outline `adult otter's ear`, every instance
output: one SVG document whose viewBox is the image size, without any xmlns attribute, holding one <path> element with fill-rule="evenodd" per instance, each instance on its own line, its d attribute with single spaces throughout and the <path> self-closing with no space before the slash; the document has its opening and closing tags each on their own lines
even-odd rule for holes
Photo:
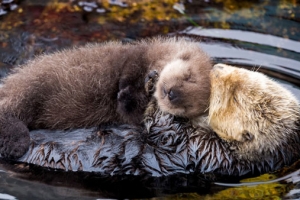
<svg viewBox="0 0 300 200">
<path fill-rule="evenodd" d="M 2 157 L 11 159 L 15 159 L 21 157 L 26 153 L 28 149 L 30 144 L 30 140 L 29 131 L 27 127 L 23 122 L 16 118 L 9 116 L 3 115 L 5 116 L 1 116 L 0 123 L 0 153 Z"/>
</svg>

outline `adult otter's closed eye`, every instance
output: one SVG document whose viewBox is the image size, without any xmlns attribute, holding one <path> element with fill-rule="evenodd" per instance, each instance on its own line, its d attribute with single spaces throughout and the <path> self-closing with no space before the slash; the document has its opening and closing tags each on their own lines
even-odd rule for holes
<svg viewBox="0 0 300 200">
<path fill-rule="evenodd" d="M 4 80 L 4 84 L 0 91 L 0 155 L 7 157 L 21 157 L 29 147 L 29 129 L 47 128 L 52 129 L 63 129 L 91 127 L 104 123 L 121 123 L 138 124 L 142 122 L 144 111 L 151 97 L 145 89 L 145 79 L 150 72 L 156 70 L 158 74 L 170 62 L 175 69 L 177 60 L 182 60 L 180 64 L 199 69 L 190 73 L 201 73 L 201 77 L 206 77 L 198 81 L 200 85 L 207 85 L 209 73 L 211 66 L 209 62 L 201 62 L 197 63 L 194 61 L 209 60 L 204 52 L 198 47 L 197 43 L 180 38 L 156 38 L 128 44 L 123 44 L 116 42 L 110 42 L 102 44 L 90 44 L 83 47 L 75 48 L 41 56 L 22 66 Z M 203 92 L 207 98 L 202 98 L 203 102 L 207 102 L 210 93 L 209 89 L 205 90 L 194 87 L 195 93 Z M 199 109 L 200 113 L 205 111 Z"/>
<path fill-rule="evenodd" d="M 256 158 L 260 152 L 272 152 L 279 148 L 283 148 L 283 145 L 287 145 L 287 138 L 291 139 L 295 135 L 299 132 L 300 108 L 297 99 L 287 90 L 274 81 L 259 72 L 250 71 L 245 69 L 237 68 L 223 64 L 216 64 L 211 72 L 211 93 L 209 111 L 209 116 L 208 120 L 211 127 L 220 137 L 232 143 L 232 146 L 238 148 L 237 151 L 240 156 L 245 156 L 250 160 Z"/>
</svg>

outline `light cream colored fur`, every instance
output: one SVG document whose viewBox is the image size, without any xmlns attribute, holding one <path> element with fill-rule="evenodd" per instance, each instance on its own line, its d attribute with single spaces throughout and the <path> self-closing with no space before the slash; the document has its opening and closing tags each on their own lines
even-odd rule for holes
<svg viewBox="0 0 300 200">
<path fill-rule="evenodd" d="M 237 145 L 240 156 L 247 156 L 250 160 L 256 157 L 253 152 L 257 153 L 267 149 L 267 152 L 272 152 L 275 148 L 279 148 L 283 144 L 298 130 L 299 125 L 299 103 L 292 93 L 277 83 L 261 73 L 231 66 L 223 64 L 216 64 L 211 73 L 211 92 L 208 122 L 212 129 L 222 138 L 228 141 L 237 141 Z"/>
<path fill-rule="evenodd" d="M 210 101 L 209 118 L 209 124 L 220 136 L 226 139 L 232 139 L 242 141 L 242 133 L 249 132 L 254 135 L 255 139 L 259 139 L 262 132 L 270 136 L 275 133 L 271 133 L 277 125 L 281 124 L 285 126 L 291 126 L 299 117 L 299 107 L 297 99 L 293 95 L 293 94 L 274 81 L 259 72 L 250 71 L 245 69 L 237 68 L 222 64 L 217 64 L 211 72 L 211 85 L 212 89 Z"/>
</svg>

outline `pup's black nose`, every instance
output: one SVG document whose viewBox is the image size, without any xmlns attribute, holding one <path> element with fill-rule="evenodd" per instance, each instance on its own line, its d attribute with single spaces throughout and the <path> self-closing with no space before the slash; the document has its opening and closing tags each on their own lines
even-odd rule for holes
<svg viewBox="0 0 300 200">
<path fill-rule="evenodd" d="M 178 95 L 177 92 L 171 89 L 168 93 L 168 97 L 171 102 L 177 99 Z"/>
<path fill-rule="evenodd" d="M 168 89 L 163 86 L 161 89 L 162 91 L 163 98 L 167 97 L 170 102 L 175 103 L 179 101 L 180 93 L 178 90 L 174 89 L 170 88 L 172 89 Z"/>
</svg>

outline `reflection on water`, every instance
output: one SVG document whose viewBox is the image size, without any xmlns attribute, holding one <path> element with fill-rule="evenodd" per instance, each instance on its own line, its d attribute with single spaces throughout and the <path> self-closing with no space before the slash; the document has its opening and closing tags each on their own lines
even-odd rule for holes
<svg viewBox="0 0 300 200">
<path fill-rule="evenodd" d="M 57 187 L 48 185 L 46 180 L 45 183 L 41 183 L 28 180 L 20 179 L 21 178 L 12 177 L 11 173 L 7 171 L 2 171 L 0 174 L 0 199 L 10 200 L 17 199 L 21 200 L 26 199 L 81 199 L 85 199 L 87 200 L 92 199 L 96 199 L 88 196 L 96 196 L 91 192 L 87 193 L 86 191 L 78 189 L 67 188 L 63 187 Z"/>
<path fill-rule="evenodd" d="M 272 77 L 289 89 L 300 99 L 300 7 L 299 2 L 292 0 L 239 1 L 231 0 L 179 1 L 175 0 L 153 1 L 148 0 L 138 1 L 131 0 L 117 1 L 53 1 L 23 0 L 25 1 L 1 0 L 0 5 L 0 77 L 4 76 L 15 66 L 39 54 L 75 45 L 79 45 L 88 42 L 99 42 L 114 39 L 126 41 L 162 34 L 180 35 L 189 37 L 201 41 L 200 46 L 212 56 L 215 62 L 222 62 L 261 71 Z M 41 183 L 17 178 L 7 171 L 0 171 L 0 199 L 96 199 L 107 195 L 83 190 L 47 185 L 47 179 Z M 282 181 L 275 186 L 267 184 L 267 188 L 259 187 L 247 192 L 248 197 L 243 187 L 231 188 L 213 185 L 209 196 L 200 196 L 194 193 L 184 194 L 177 194 L 173 196 L 161 194 L 166 198 L 213 199 L 227 196 L 241 198 L 245 197 L 254 199 L 265 198 L 273 198 L 287 194 L 286 198 L 293 199 L 299 198 L 300 183 L 298 171 L 289 178 Z M 276 174 L 270 178 L 280 178 L 297 170 L 300 166 L 296 165 L 293 167 Z M 181 2 L 183 14 L 174 9 L 174 5 Z"/>
<path fill-rule="evenodd" d="M 10 200 L 14 200 L 17 199 L 13 196 L 6 194 L 4 194 L 0 193 L 0 199 Z"/>
</svg>

